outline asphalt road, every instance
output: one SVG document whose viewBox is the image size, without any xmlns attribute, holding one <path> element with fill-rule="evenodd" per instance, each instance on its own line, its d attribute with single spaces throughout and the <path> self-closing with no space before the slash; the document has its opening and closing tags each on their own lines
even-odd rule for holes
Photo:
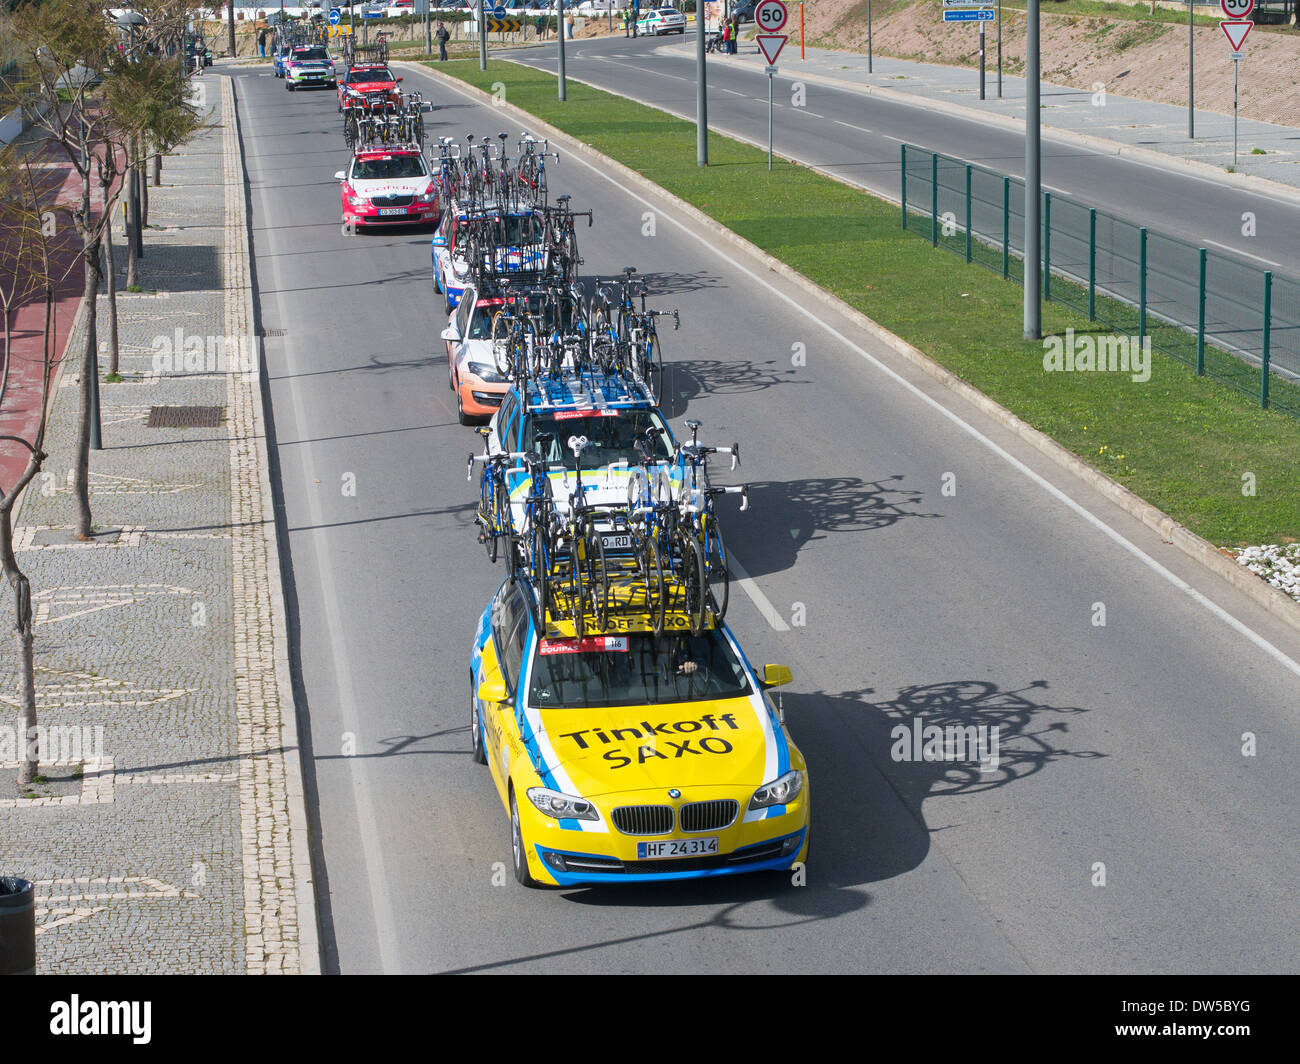
<svg viewBox="0 0 1300 1064">
<path fill-rule="evenodd" d="M 1263 268 L 1300 280 L 1300 203 L 1225 187 L 1212 179 L 1107 154 L 1046 136 L 1042 143 L 1043 190 L 1098 209 L 1096 278 L 1099 286 L 1133 305 L 1139 300 L 1140 226 L 1149 228 L 1147 301 L 1150 315 L 1193 327 L 1197 324 L 1197 248 L 1233 254 L 1258 269 L 1242 272 L 1213 255 L 1208 259 L 1206 325 L 1211 342 L 1257 359 L 1262 351 Z M 897 200 L 900 196 L 900 145 L 904 142 L 1023 179 L 1024 136 L 1013 130 L 814 81 L 800 81 L 796 63 L 789 61 L 775 78 L 773 136 L 775 151 Z M 567 75 L 694 120 L 696 103 L 696 59 L 683 53 L 681 37 L 606 38 L 566 44 Z M 766 145 L 768 78 L 755 68 L 708 55 L 709 128 Z M 1052 263 L 1087 286 L 1089 220 L 1087 212 L 1058 202 L 1052 217 Z M 1273 363 L 1293 374 L 1300 373 L 1300 322 L 1294 302 L 1300 287 L 1291 287 L 1284 298 L 1274 297 Z M 1001 246 L 1002 191 L 999 183 L 975 179 L 972 231 Z M 940 172 L 939 210 L 965 224 L 965 171 L 944 166 Z M 908 203 L 928 209 L 931 201 L 929 160 L 910 154 Z M 537 47 L 498 53 L 539 69 L 556 70 L 555 48 Z M 1013 204 L 1011 249 L 1023 250 L 1023 223 L 1018 202 Z M 1246 212 L 1254 214 L 1253 235 L 1244 235 Z M 1118 225 L 1105 218 L 1107 212 L 1122 220 Z M 797 106 L 795 85 L 803 86 Z"/>
<path fill-rule="evenodd" d="M 569 154 L 551 180 L 597 219 L 580 237 L 587 270 L 607 275 L 632 262 L 651 277 L 659 306 L 681 308 L 682 331 L 667 336 L 669 421 L 702 418 L 705 439 L 742 441 L 751 512 L 723 511 L 730 549 L 752 580 L 733 592 L 729 621 L 752 661 L 789 663 L 796 679 L 783 698 L 792 733 L 810 761 L 816 831 L 807 887 L 742 876 L 695 885 L 526 891 L 510 878 L 508 823 L 487 774 L 470 760 L 465 682 L 473 625 L 501 576 L 475 542 L 464 460 L 478 438 L 457 423 L 439 332 L 446 320 L 431 289 L 427 232 L 343 235 L 334 178 L 346 157 L 331 94 L 292 93 L 256 67 L 235 72 L 250 192 L 257 304 L 266 340 L 277 484 L 287 536 L 289 600 L 318 857 L 327 967 L 347 971 L 770 972 L 1289 971 L 1300 949 L 1292 892 L 1300 867 L 1295 841 L 1300 639 L 841 319 L 765 270 L 701 239 L 658 198 L 637 196 Z M 893 760 L 891 728 L 913 722 L 997 727 L 1000 767 Z M 437 103 L 430 136 L 514 129 L 516 124 L 423 75 L 405 81 Z M 1242 756 L 1243 732 L 1256 735 L 1257 756 Z"/>
</svg>

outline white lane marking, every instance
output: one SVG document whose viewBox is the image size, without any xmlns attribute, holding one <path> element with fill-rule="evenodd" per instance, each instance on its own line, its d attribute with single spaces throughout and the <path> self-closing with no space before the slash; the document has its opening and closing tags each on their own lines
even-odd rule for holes
<svg viewBox="0 0 1300 1064">
<path fill-rule="evenodd" d="M 870 129 L 858 126 L 852 123 L 844 122 L 840 120 L 832 120 L 837 124 L 868 134 L 872 132 Z"/>
<path fill-rule="evenodd" d="M 402 972 L 396 923 L 389 893 L 389 879 L 379 841 L 378 825 L 367 777 L 369 758 L 353 759 L 348 773 L 352 789 L 367 884 L 371 898 L 381 967 L 384 973 Z M 356 736 L 363 734 L 357 709 L 358 700 L 334 582 L 336 575 L 343 570 L 331 557 L 328 532 L 318 494 L 308 491 L 308 506 L 314 531 L 316 565 L 328 631 L 342 728 Z M 307 422 L 301 390 L 293 383 L 290 390 L 297 439 L 304 439 Z M 310 448 L 299 448 L 299 461 L 307 484 L 326 483 L 325 479 L 318 477 Z M 283 339 L 285 359 L 292 377 L 296 378 L 302 369 L 293 340 L 287 337 Z M 278 256 L 272 258 L 272 271 L 278 290 L 283 288 Z M 259 195 L 262 208 L 266 209 L 266 192 L 264 188 Z M 285 320 L 282 308 L 279 320 Z"/>
<path fill-rule="evenodd" d="M 753 603 L 758 611 L 772 628 L 779 632 L 789 631 L 790 627 L 736 558 L 734 554 L 729 552 L 728 565 L 736 581 Z"/>
<path fill-rule="evenodd" d="M 1169 583 L 1184 593 L 1300 678 L 1300 664 L 1213 602 L 1088 510 L 938 401 L 914 385 L 801 303 L 729 255 L 707 236 L 644 197 L 576 153 L 570 152 L 570 157 L 644 206 L 655 210 L 684 234 L 724 260 L 799 314 L 824 330 L 900 386 L 953 423 L 1120 546 Z"/>
</svg>

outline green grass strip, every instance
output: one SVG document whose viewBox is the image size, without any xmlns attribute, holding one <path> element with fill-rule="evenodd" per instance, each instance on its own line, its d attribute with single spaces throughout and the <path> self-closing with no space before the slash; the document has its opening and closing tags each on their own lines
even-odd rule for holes
<svg viewBox="0 0 1300 1064">
<path fill-rule="evenodd" d="M 1045 373 L 1043 342 L 1022 340 L 1022 295 L 1020 287 L 902 230 L 898 207 L 779 158 L 768 173 L 765 152 L 716 133 L 709 135 L 710 167 L 697 168 L 695 125 L 570 79 L 566 104 L 557 102 L 555 76 L 499 60 L 479 72 L 477 61 L 429 64 L 482 89 L 502 85 L 510 102 L 621 162 L 706 213 L 856 308 L 1143 498 L 1216 545 L 1293 542 L 1300 537 L 1300 422 L 1257 406 L 1233 388 L 1194 375 L 1181 362 L 1155 353 L 1150 381 L 1141 384 L 1120 373 Z M 1053 302 L 1043 305 L 1043 335 L 1097 332 L 1085 317 Z"/>
</svg>

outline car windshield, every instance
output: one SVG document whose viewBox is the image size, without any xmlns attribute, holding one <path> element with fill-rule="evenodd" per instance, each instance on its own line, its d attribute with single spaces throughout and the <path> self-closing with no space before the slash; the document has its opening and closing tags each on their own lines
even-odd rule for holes
<svg viewBox="0 0 1300 1064">
<path fill-rule="evenodd" d="M 395 79 L 386 68 L 376 68 L 372 69 L 350 69 L 345 77 L 348 84 L 379 82 L 390 82 Z"/>
<path fill-rule="evenodd" d="M 293 58 L 297 61 L 328 61 L 328 55 L 326 49 L 322 47 L 311 47 L 309 48 L 298 48 L 293 51 Z"/>
<path fill-rule="evenodd" d="M 491 340 L 491 334 L 492 320 L 501 303 L 496 303 L 483 303 L 476 306 L 470 322 L 467 339 L 480 340 Z"/>
<path fill-rule="evenodd" d="M 376 180 L 420 177 L 428 173 L 420 155 L 408 154 L 354 159 L 352 174 L 352 180 Z"/>
<path fill-rule="evenodd" d="M 656 705 L 740 697 L 750 694 L 750 686 L 740 663 L 726 640 L 716 628 L 695 638 L 687 634 L 635 634 L 613 637 L 596 637 L 584 640 L 540 640 L 532 669 L 529 697 L 532 705 L 542 709 Z"/>
<path fill-rule="evenodd" d="M 573 436 L 587 436 L 588 444 L 582 454 L 582 469 L 587 470 L 622 462 L 634 468 L 641 459 L 632 444 L 651 427 L 660 430 L 654 437 L 651 453 L 656 460 L 667 461 L 672 457 L 666 426 L 656 409 L 606 409 L 601 415 L 594 411 L 578 416 L 572 411 L 546 415 L 531 414 L 527 417 L 525 450 L 534 449 L 541 451 L 549 463 L 563 463 L 570 471 L 576 468 L 575 456 L 566 443 Z M 542 435 L 550 435 L 549 447 L 544 448 L 537 438 Z"/>
</svg>

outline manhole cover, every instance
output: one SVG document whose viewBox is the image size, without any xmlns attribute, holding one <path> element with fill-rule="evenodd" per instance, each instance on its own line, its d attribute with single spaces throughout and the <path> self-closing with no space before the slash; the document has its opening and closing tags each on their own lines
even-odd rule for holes
<svg viewBox="0 0 1300 1064">
<path fill-rule="evenodd" d="M 176 427 L 192 427 L 215 428 L 220 426 L 224 410 L 223 406 L 151 406 L 146 427 L 153 428 Z"/>
</svg>

